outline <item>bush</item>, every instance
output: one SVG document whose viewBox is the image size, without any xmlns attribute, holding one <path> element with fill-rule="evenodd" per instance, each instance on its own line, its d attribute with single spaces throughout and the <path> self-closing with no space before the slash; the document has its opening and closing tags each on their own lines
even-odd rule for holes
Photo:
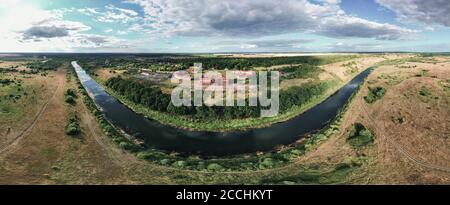
<svg viewBox="0 0 450 205">
<path fill-rule="evenodd" d="M 159 151 L 147 150 L 149 151 L 144 151 L 138 152 L 136 156 L 141 159 L 151 160 L 155 161 L 157 160 L 164 159 L 168 156 L 164 153 Z"/>
<path fill-rule="evenodd" d="M 208 165 L 207 168 L 209 171 L 222 171 L 226 169 L 224 168 L 222 168 L 224 167 L 216 163 L 212 163 Z"/>
<path fill-rule="evenodd" d="M 80 126 L 79 123 L 79 118 L 76 116 L 70 118 L 68 124 L 67 123 L 65 133 L 70 136 L 75 136 L 80 134 L 81 132 Z"/>
<path fill-rule="evenodd" d="M 66 90 L 65 97 L 65 102 L 73 105 L 76 104 L 76 100 L 75 100 L 77 97 L 76 93 L 73 89 L 69 88 Z"/>
<path fill-rule="evenodd" d="M 15 81 L 14 80 L 6 79 L 0 79 L 0 84 L 4 85 L 8 85 L 14 83 Z"/>
<path fill-rule="evenodd" d="M 76 93 L 73 89 L 69 88 L 66 90 L 66 96 L 71 96 L 75 98 L 77 97 Z"/>
<path fill-rule="evenodd" d="M 276 162 L 271 158 L 264 158 L 260 163 L 259 165 L 260 169 L 265 169 L 274 167 L 276 164 Z"/>
<path fill-rule="evenodd" d="M 374 87 L 376 88 L 369 87 L 369 93 L 368 95 L 364 97 L 364 99 L 367 103 L 371 104 L 382 98 L 385 95 L 386 91 L 383 87 Z"/>
<path fill-rule="evenodd" d="M 187 162 L 185 161 L 179 160 L 181 161 L 177 161 L 173 163 L 173 166 L 179 168 L 183 168 L 187 166 Z"/>
<path fill-rule="evenodd" d="M 368 129 L 363 125 L 359 123 L 355 123 L 351 128 L 349 134 L 347 138 L 347 142 L 354 148 L 360 148 L 365 147 L 373 143 L 374 141 L 374 137 L 375 137 L 371 130 Z"/>
<path fill-rule="evenodd" d="M 426 97 L 431 96 L 431 92 L 430 91 L 427 87 L 423 86 L 420 88 L 419 94 L 422 96 Z"/>
<path fill-rule="evenodd" d="M 171 161 L 168 159 L 162 159 L 161 161 L 160 159 L 160 164 L 163 165 L 169 165 Z"/>
<path fill-rule="evenodd" d="M 65 102 L 71 104 L 75 104 L 76 103 L 75 99 L 71 96 L 66 96 L 65 98 Z"/>
<path fill-rule="evenodd" d="M 140 147 L 131 141 L 130 142 L 127 138 L 123 137 L 119 137 L 121 138 L 118 138 L 119 147 L 125 150 L 132 151 L 130 152 L 135 152 L 140 150 Z"/>
</svg>

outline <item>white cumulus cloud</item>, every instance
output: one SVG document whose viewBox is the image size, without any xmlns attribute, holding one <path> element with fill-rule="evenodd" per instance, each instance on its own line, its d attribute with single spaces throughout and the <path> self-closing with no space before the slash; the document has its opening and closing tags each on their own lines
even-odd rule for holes
<svg viewBox="0 0 450 205">
<path fill-rule="evenodd" d="M 395 12 L 400 20 L 408 22 L 414 21 L 429 24 L 431 25 L 436 24 L 445 26 L 450 27 L 450 1 L 446 0 L 376 0 L 379 4 Z"/>
<path fill-rule="evenodd" d="M 403 38 L 414 33 L 414 31 L 390 24 L 383 24 L 356 17 L 348 16 L 339 6 L 340 0 L 324 0 L 312 2 L 305 0 L 283 0 L 279 1 L 271 0 L 242 0 L 238 1 L 232 0 L 200 0 L 196 1 L 184 0 L 130 0 L 126 2 L 140 5 L 146 14 L 147 24 L 148 29 L 170 35 L 201 36 L 213 35 L 236 36 L 265 36 L 288 33 L 315 33 L 337 38 L 348 37 L 375 38 L 373 39 L 391 40 Z"/>
</svg>

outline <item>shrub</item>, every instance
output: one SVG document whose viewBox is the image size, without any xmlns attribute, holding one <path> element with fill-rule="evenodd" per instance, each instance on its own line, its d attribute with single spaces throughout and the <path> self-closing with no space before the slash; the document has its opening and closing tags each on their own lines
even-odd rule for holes
<svg viewBox="0 0 450 205">
<path fill-rule="evenodd" d="M 69 88 L 66 90 L 66 96 L 71 96 L 75 98 L 77 96 L 75 91 L 73 89 Z"/>
<path fill-rule="evenodd" d="M 185 161 L 179 160 L 181 161 L 177 161 L 173 163 L 173 167 L 174 166 L 178 168 L 183 168 L 187 166 L 187 162 Z"/>
<path fill-rule="evenodd" d="M 80 126 L 79 123 L 79 118 L 76 116 L 74 116 L 70 118 L 68 124 L 67 123 L 65 133 L 70 136 L 75 136 L 80 134 L 81 132 Z"/>
<path fill-rule="evenodd" d="M 162 159 L 161 161 L 160 159 L 160 164 L 164 165 L 168 165 L 171 161 L 168 159 Z"/>
<path fill-rule="evenodd" d="M 349 134 L 347 138 L 347 142 L 354 148 L 361 148 L 369 145 L 373 143 L 374 141 L 374 137 L 375 137 L 371 130 L 368 129 L 363 125 L 359 123 L 355 123 L 351 128 Z"/>
<path fill-rule="evenodd" d="M 146 159 L 148 155 L 148 153 L 143 151 L 144 152 L 140 152 L 136 154 L 136 157 L 140 159 Z"/>
<path fill-rule="evenodd" d="M 261 169 L 265 169 L 274 167 L 276 164 L 276 162 L 271 158 L 265 158 L 260 162 L 259 166 Z"/>
<path fill-rule="evenodd" d="M 73 105 L 74 103 L 75 105 L 76 101 L 75 99 L 77 98 L 76 92 L 73 89 L 69 88 L 66 90 L 65 97 L 65 102 Z"/>
<path fill-rule="evenodd" d="M 123 141 L 122 140 L 119 144 L 119 148 L 120 147 L 123 149 L 128 150 L 132 148 L 132 147 L 131 143 Z"/>
<path fill-rule="evenodd" d="M 430 91 L 427 87 L 423 86 L 422 86 L 419 92 L 420 95 L 426 97 L 431 96 L 431 92 Z"/>
<path fill-rule="evenodd" d="M 0 84 L 4 85 L 8 85 L 14 83 L 14 80 L 6 79 L 0 79 Z"/>
<path fill-rule="evenodd" d="M 222 171 L 226 169 L 222 166 L 216 163 L 212 163 L 208 165 L 207 168 L 209 171 Z"/>
<path fill-rule="evenodd" d="M 382 98 L 385 95 L 386 91 L 383 87 L 374 87 L 376 88 L 369 87 L 369 93 L 368 95 L 364 97 L 364 99 L 367 103 L 371 104 Z"/>
<path fill-rule="evenodd" d="M 140 159 L 158 159 L 159 157 L 158 155 L 153 152 L 149 151 L 141 151 L 143 152 L 139 152 L 135 155 Z"/>
<path fill-rule="evenodd" d="M 75 104 L 76 103 L 75 99 L 71 96 L 66 96 L 65 98 L 65 102 L 71 104 Z"/>
</svg>

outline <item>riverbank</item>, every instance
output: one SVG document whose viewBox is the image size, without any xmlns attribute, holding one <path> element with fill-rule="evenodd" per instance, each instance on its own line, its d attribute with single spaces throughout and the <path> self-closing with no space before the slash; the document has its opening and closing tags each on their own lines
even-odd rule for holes
<svg viewBox="0 0 450 205">
<path fill-rule="evenodd" d="M 327 82 L 327 87 L 329 87 L 326 92 L 321 95 L 311 98 L 307 104 L 303 106 L 297 106 L 293 107 L 287 112 L 271 118 L 251 118 L 245 119 L 223 120 L 218 119 L 206 120 L 195 119 L 187 117 L 174 115 L 167 113 L 152 110 L 142 105 L 133 102 L 103 84 L 102 85 L 107 93 L 116 98 L 126 106 L 135 112 L 144 115 L 147 119 L 155 120 L 163 124 L 182 129 L 193 131 L 201 131 L 224 132 L 240 130 L 240 131 L 258 128 L 268 127 L 276 123 L 283 122 L 293 118 L 305 112 L 311 108 L 321 103 L 338 90 L 341 88 L 335 85 L 338 83 L 334 81 Z"/>
<path fill-rule="evenodd" d="M 360 74 L 324 102 L 312 108 L 303 114 L 296 117 L 286 122 L 278 123 L 266 128 L 260 128 L 244 131 L 222 132 L 198 132 L 179 129 L 162 124 L 157 121 L 147 119 L 142 115 L 135 112 L 128 108 L 114 97 L 105 92 L 101 85 L 94 80 L 85 72 L 81 68 L 76 70 L 79 78 L 83 79 L 83 85 L 88 91 L 98 105 L 102 110 L 107 119 L 117 127 L 124 130 L 135 138 L 143 140 L 143 144 L 147 150 L 150 149 L 163 150 L 171 152 L 181 153 L 187 156 L 193 155 L 210 156 L 230 156 L 248 153 L 255 153 L 263 151 L 271 151 L 279 147 L 289 145 L 300 140 L 306 135 L 321 129 L 327 125 L 335 118 L 341 108 L 342 109 L 365 78 L 373 70 L 369 69 Z"/>
<path fill-rule="evenodd" d="M 331 63 L 320 66 L 321 71 L 313 78 L 304 79 L 310 83 L 321 83 L 326 84 L 326 91 L 307 100 L 307 102 L 300 106 L 295 105 L 289 109 L 284 111 L 275 117 L 269 118 L 256 118 L 234 119 L 212 118 L 196 118 L 189 116 L 175 115 L 170 113 L 157 111 L 150 109 L 146 106 L 135 102 L 107 87 L 106 82 L 110 77 L 118 75 L 110 72 L 105 76 L 104 71 L 97 73 L 97 71 L 93 71 L 91 77 L 103 87 L 110 95 L 115 97 L 123 104 L 135 112 L 144 116 L 149 119 L 157 121 L 165 125 L 186 130 L 193 131 L 227 132 L 232 131 L 243 131 L 252 129 L 268 127 L 277 123 L 284 122 L 304 113 L 315 106 L 321 103 L 334 94 L 346 84 L 369 67 L 371 67 L 377 63 L 393 58 L 397 58 L 397 56 L 386 55 L 380 55 L 372 56 L 361 56 L 351 58 L 345 61 L 335 61 Z M 286 87 L 299 86 L 306 84 L 302 80 L 300 83 L 296 82 L 291 83 Z"/>
<path fill-rule="evenodd" d="M 205 172 L 213 172 L 228 173 L 280 169 L 294 164 L 298 157 L 304 155 L 310 150 L 316 149 L 319 145 L 335 134 L 340 133 L 339 125 L 344 114 L 353 97 L 350 98 L 333 119 L 323 128 L 311 134 L 306 134 L 305 138 L 289 145 L 279 147 L 267 152 L 258 152 L 247 154 L 242 154 L 223 157 L 203 157 L 196 155 L 189 155 L 185 156 L 174 153 L 170 153 L 155 149 L 139 149 L 131 150 L 138 158 L 143 159 L 162 166 L 171 167 L 177 169 Z M 101 123 L 102 127 L 112 127 L 98 112 L 87 94 L 83 96 L 90 99 L 85 100 L 94 111 Z M 339 170 L 354 170 L 358 168 L 358 165 L 352 164 L 339 164 Z M 114 142 L 120 132 L 113 132 L 113 129 L 103 129 L 106 135 L 112 137 Z M 359 91 L 357 89 L 352 96 Z M 345 169 L 340 168 L 345 167 Z"/>
<path fill-rule="evenodd" d="M 152 110 L 142 105 L 135 103 L 106 86 L 104 81 L 95 76 L 92 77 L 103 86 L 106 92 L 117 99 L 126 106 L 135 112 L 144 116 L 149 119 L 154 120 L 166 125 L 191 131 L 201 131 L 226 132 L 240 130 L 240 131 L 245 130 L 268 127 L 274 124 L 287 121 L 307 111 L 313 107 L 321 103 L 334 94 L 355 77 L 364 71 L 366 69 L 363 69 L 359 72 L 353 73 L 352 76 L 345 81 L 340 81 L 336 79 L 325 81 L 327 88 L 325 92 L 312 98 L 303 106 L 295 106 L 291 108 L 286 112 L 271 118 L 251 118 L 245 119 L 223 120 L 218 119 L 208 120 L 200 120 L 187 117 L 174 115 L 167 113 Z"/>
</svg>

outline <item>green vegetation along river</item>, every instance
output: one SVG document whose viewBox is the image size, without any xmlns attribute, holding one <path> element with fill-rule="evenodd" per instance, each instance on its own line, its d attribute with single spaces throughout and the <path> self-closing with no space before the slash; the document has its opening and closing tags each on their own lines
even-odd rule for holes
<svg viewBox="0 0 450 205">
<path fill-rule="evenodd" d="M 84 71 L 76 62 L 71 62 L 82 84 L 96 103 L 102 110 L 107 119 L 112 122 L 115 126 L 123 130 L 129 134 L 144 141 L 146 148 L 154 148 L 163 150 L 189 154 L 196 154 L 212 156 L 220 156 L 247 153 L 270 150 L 279 145 L 285 145 L 290 144 L 300 139 L 306 134 L 321 129 L 329 122 L 334 119 L 339 111 L 347 102 L 360 85 L 370 73 L 373 70 L 370 68 L 361 73 L 340 89 L 334 94 L 321 103 L 302 114 L 284 122 L 274 124 L 268 127 L 242 131 L 220 132 L 212 132 L 190 131 L 161 124 L 157 121 L 148 119 L 141 115 L 136 113 L 121 103 L 115 98 L 105 92 L 103 88 Z"/>
</svg>

